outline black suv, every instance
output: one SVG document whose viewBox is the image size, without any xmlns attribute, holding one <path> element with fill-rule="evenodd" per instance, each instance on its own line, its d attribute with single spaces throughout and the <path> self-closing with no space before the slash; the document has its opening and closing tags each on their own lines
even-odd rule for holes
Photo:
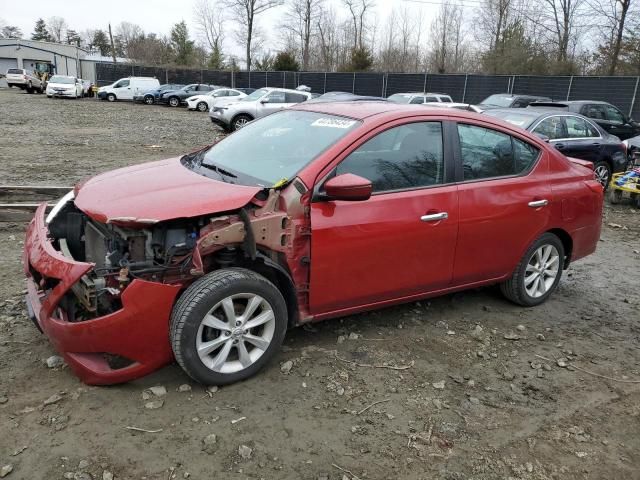
<svg viewBox="0 0 640 480">
<path fill-rule="evenodd" d="M 175 107 L 186 104 L 186 99 L 194 95 L 205 94 L 220 87 L 214 85 L 198 84 L 189 84 L 177 90 L 170 90 L 161 93 L 157 101 L 158 103 L 167 104 L 170 106 Z"/>
<path fill-rule="evenodd" d="M 577 101 L 553 102 L 537 102 L 530 105 L 530 107 L 536 107 L 555 108 L 580 114 L 590 118 L 609 133 L 623 140 L 640 135 L 640 124 L 622 113 L 618 108 L 611 104 L 603 101 L 583 100 Z"/>
<path fill-rule="evenodd" d="M 552 102 L 551 98 L 547 97 L 530 95 L 523 95 L 503 93 L 501 94 L 497 94 L 491 95 L 483 100 L 478 106 L 483 110 L 487 110 L 497 108 L 524 108 L 533 102 Z"/>
</svg>

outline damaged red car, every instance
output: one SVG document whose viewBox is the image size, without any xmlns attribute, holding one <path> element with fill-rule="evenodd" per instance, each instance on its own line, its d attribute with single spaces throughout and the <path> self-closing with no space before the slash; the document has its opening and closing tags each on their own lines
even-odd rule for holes
<svg viewBox="0 0 640 480">
<path fill-rule="evenodd" d="M 540 139 L 500 120 L 467 112 L 379 102 L 304 104 L 257 120 L 214 145 L 182 157 L 124 168 L 95 177 L 77 186 L 46 215 L 45 206 L 39 208 L 27 231 L 23 267 L 28 280 L 27 304 L 31 317 L 86 384 L 110 384 L 132 380 L 176 360 L 190 377 L 205 384 L 228 384 L 257 373 L 277 353 L 287 330 L 293 326 L 484 285 L 499 284 L 506 298 L 522 306 L 533 306 L 545 301 L 557 287 L 563 271 L 570 263 L 594 252 L 600 235 L 603 192 L 588 162 L 569 159 Z"/>
</svg>

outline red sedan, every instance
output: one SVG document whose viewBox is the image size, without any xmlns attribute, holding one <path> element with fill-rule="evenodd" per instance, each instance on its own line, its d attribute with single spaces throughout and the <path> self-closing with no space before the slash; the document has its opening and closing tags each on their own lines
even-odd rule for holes
<svg viewBox="0 0 640 480">
<path fill-rule="evenodd" d="M 494 118 L 461 111 L 379 102 L 305 104 L 255 121 L 215 145 L 178 158 L 130 167 L 103 174 L 77 186 L 46 216 L 42 205 L 27 230 L 23 267 L 28 278 L 28 306 L 33 319 L 80 378 L 90 384 L 112 384 L 140 377 L 175 359 L 193 379 L 206 384 L 226 384 L 249 377 L 261 369 L 278 350 L 288 327 L 484 285 L 499 284 L 506 298 L 525 307 L 541 304 L 552 294 L 568 264 L 594 252 L 600 235 L 603 192 L 588 162 L 569 159 L 532 134 Z"/>
</svg>

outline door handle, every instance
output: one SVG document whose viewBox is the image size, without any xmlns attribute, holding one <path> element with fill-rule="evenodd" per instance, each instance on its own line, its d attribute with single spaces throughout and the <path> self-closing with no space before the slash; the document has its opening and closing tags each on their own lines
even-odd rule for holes
<svg viewBox="0 0 640 480">
<path fill-rule="evenodd" d="M 547 201 L 549 200 L 543 199 L 542 200 L 532 201 L 528 203 L 528 206 L 532 208 L 537 208 L 546 206 L 549 202 Z"/>
<path fill-rule="evenodd" d="M 446 212 L 439 212 L 441 213 L 429 214 L 421 216 L 421 221 L 426 222 L 434 222 L 447 219 L 448 217 L 448 213 Z"/>
</svg>

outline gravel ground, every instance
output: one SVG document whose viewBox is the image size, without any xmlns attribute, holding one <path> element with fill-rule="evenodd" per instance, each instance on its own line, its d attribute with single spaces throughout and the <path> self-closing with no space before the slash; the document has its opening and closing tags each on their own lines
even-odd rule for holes
<svg viewBox="0 0 640 480">
<path fill-rule="evenodd" d="M 56 365 L 52 346 L 27 320 L 22 301 L 24 286 L 20 263 L 24 224 L 0 224 L 0 466 L 9 479 L 251 479 L 627 479 L 640 478 L 640 299 L 640 213 L 627 205 L 607 207 L 598 253 L 570 267 L 553 297 L 539 308 L 523 309 L 504 301 L 496 288 L 485 288 L 322 323 L 288 332 L 284 349 L 266 369 L 250 381 L 209 391 L 191 382 L 175 364 L 129 385 L 91 388 L 80 383 L 64 365 Z M 172 156 L 211 142 L 218 134 L 204 114 L 162 107 L 51 99 L 0 88 L 0 112 L 3 133 L 0 145 L 0 174 L 3 184 L 67 184 L 114 167 Z"/>
</svg>

